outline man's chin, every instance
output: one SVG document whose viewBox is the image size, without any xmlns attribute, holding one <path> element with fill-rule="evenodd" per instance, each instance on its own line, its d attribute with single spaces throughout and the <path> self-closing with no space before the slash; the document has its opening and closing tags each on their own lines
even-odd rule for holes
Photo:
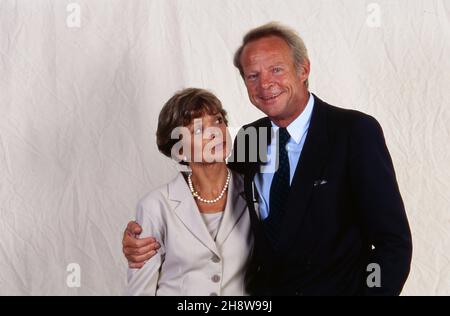
<svg viewBox="0 0 450 316">
<path fill-rule="evenodd" d="M 280 106 L 276 104 L 277 105 L 263 105 L 258 107 L 261 111 L 269 117 L 271 118 L 275 118 L 281 116 L 282 112 L 282 110 Z"/>
<path fill-rule="evenodd" d="M 261 101 L 259 102 L 257 107 L 268 116 L 270 117 L 274 117 L 278 116 L 282 114 L 284 109 L 285 109 L 284 103 L 286 102 L 281 96 L 275 100 L 265 101 Z"/>
</svg>

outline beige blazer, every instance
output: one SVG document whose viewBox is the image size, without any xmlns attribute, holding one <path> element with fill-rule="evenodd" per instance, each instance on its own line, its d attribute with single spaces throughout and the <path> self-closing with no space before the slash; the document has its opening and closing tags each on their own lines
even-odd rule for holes
<svg viewBox="0 0 450 316">
<path fill-rule="evenodd" d="M 214 241 L 207 229 L 186 182 L 181 172 L 173 181 L 150 193 L 139 202 L 137 210 L 137 222 L 143 227 L 142 237 L 154 236 L 160 242 L 161 247 L 157 254 L 151 259 L 140 270 L 128 269 L 128 283 L 125 295 L 157 295 L 198 296 L 221 295 L 230 296 L 247 295 L 244 286 L 244 276 L 253 245 L 253 236 L 250 229 L 250 220 L 243 191 L 243 179 L 239 174 L 232 173 L 227 199 L 226 207 L 216 240 Z"/>
</svg>

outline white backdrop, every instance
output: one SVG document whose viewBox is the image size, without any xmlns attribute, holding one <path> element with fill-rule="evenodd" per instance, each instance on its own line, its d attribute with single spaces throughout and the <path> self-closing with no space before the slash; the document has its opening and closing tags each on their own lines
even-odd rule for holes
<svg viewBox="0 0 450 316">
<path fill-rule="evenodd" d="M 330 103 L 359 110 L 375 116 L 381 122 L 393 158 L 414 237 L 414 254 L 411 273 L 403 295 L 450 295 L 450 127 L 450 0 L 225 0 L 53 0 L 0 0 L 0 295 L 121 295 L 126 279 L 126 263 L 121 253 L 122 232 L 127 222 L 134 217 L 136 203 L 146 192 L 171 179 L 176 171 L 175 164 L 158 153 L 154 136 L 159 112 L 164 102 L 178 89 L 189 86 L 208 87 L 221 98 L 230 115 L 230 126 L 238 127 L 262 116 L 248 101 L 243 83 L 232 65 L 232 56 L 244 33 L 251 28 L 273 20 L 292 26 L 302 35 L 309 49 L 312 64 L 311 91 Z M 70 262 L 80 265 L 81 287 L 71 287 L 75 274 L 66 270 Z"/>
</svg>

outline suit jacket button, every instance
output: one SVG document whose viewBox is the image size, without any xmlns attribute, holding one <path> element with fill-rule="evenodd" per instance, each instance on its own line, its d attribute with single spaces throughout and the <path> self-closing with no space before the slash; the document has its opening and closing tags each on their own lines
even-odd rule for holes
<svg viewBox="0 0 450 316">
<path fill-rule="evenodd" d="M 215 255 L 211 258 L 212 262 L 217 263 L 221 262 L 220 261 L 220 258 L 216 255 Z"/>
<path fill-rule="evenodd" d="M 211 278 L 214 283 L 218 283 L 220 280 L 220 276 L 219 275 L 215 275 Z"/>
<path fill-rule="evenodd" d="M 218 294 L 214 292 L 209 294 L 211 295 L 209 296 L 218 296 Z"/>
</svg>

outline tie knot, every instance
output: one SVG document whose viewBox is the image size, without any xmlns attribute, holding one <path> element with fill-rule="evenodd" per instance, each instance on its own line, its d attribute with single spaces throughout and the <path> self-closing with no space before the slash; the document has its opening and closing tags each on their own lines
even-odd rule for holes
<svg viewBox="0 0 450 316">
<path fill-rule="evenodd" d="M 279 128 L 279 135 L 280 147 L 285 147 L 288 142 L 291 136 L 290 135 L 286 128 Z"/>
</svg>

